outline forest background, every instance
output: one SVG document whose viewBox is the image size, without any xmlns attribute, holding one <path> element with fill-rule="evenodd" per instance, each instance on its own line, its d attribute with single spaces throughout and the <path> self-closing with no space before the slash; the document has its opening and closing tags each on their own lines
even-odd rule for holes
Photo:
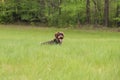
<svg viewBox="0 0 120 80">
<path fill-rule="evenodd" d="M 45 24 L 49 26 L 66 27 L 71 27 L 69 26 L 76 27 L 81 27 L 81 25 L 87 25 L 85 24 L 95 25 L 95 27 L 99 26 L 100 25 L 110 27 L 119 27 L 120 25 L 120 0 L 0 0 L 0 23 L 3 24 L 25 23 L 34 25 L 35 24 Z"/>
</svg>

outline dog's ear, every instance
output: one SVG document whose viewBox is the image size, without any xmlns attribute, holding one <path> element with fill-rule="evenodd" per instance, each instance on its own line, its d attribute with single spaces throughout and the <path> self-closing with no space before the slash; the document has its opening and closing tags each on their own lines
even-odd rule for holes
<svg viewBox="0 0 120 80">
<path fill-rule="evenodd" d="M 59 33 L 60 32 L 56 32 L 55 35 L 56 39 L 58 37 Z"/>
</svg>

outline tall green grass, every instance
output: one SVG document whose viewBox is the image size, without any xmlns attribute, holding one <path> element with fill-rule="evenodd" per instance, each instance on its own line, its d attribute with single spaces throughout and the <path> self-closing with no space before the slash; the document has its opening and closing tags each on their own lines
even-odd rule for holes
<svg viewBox="0 0 120 80">
<path fill-rule="evenodd" d="M 5 26 L 0 26 L 0 80 L 120 80 L 120 33 L 116 32 L 111 32 L 87 30 L 67 29 L 46 28 L 40 28 L 16 26 L 17 27 Z M 65 38 L 62 45 L 61 46 L 57 45 L 40 45 L 40 42 L 44 42 L 45 41 L 50 40 L 54 37 L 54 33 L 57 31 L 63 31 L 65 34 Z"/>
</svg>

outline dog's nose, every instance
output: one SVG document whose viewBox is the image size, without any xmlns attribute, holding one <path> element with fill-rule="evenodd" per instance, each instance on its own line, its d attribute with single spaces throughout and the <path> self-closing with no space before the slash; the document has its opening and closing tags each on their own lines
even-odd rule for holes
<svg viewBox="0 0 120 80">
<path fill-rule="evenodd" d="M 63 39 L 63 37 L 58 38 L 61 39 Z"/>
</svg>

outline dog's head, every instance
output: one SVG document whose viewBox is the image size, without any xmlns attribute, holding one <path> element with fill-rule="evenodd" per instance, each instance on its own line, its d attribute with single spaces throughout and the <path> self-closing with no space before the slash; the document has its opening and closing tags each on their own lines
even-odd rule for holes
<svg viewBox="0 0 120 80">
<path fill-rule="evenodd" d="M 64 33 L 62 32 L 56 32 L 55 35 L 55 39 L 58 40 L 59 43 L 61 44 L 64 38 Z"/>
</svg>

